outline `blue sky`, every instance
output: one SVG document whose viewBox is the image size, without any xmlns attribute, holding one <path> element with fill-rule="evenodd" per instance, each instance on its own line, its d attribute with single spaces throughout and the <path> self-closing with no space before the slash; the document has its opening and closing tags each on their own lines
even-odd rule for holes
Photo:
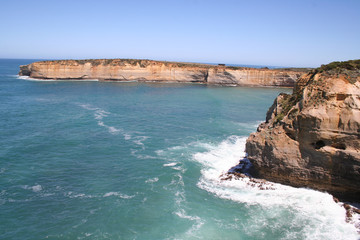
<svg viewBox="0 0 360 240">
<path fill-rule="evenodd" d="M 100 58 L 134 58 L 179 61 L 243 64 L 306 67 L 316 67 L 325 63 L 360 58 L 360 0 L 300 0 L 275 1 L 267 0 L 238 1 L 224 0 L 213 1 L 197 0 L 140 1 L 90 0 L 45 0 L 0 0 L 0 58 L 67 59 Z"/>
</svg>

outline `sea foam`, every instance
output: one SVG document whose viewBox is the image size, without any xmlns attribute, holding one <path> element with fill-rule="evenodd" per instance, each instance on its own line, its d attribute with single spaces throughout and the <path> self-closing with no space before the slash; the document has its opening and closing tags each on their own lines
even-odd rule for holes
<svg viewBox="0 0 360 240">
<path fill-rule="evenodd" d="M 38 79 L 32 78 L 28 76 L 24 76 L 14 75 L 19 79 L 32 81 L 47 82 L 53 81 L 70 82 L 75 82 L 79 81 L 84 82 L 97 82 L 100 80 L 96 79 L 65 79 Z"/>
<path fill-rule="evenodd" d="M 111 113 L 106 111 L 102 109 L 88 104 L 84 104 L 78 103 L 77 105 L 87 110 L 93 111 L 94 113 L 94 119 L 97 120 L 97 124 L 102 127 L 105 127 L 108 131 L 111 134 L 115 135 L 119 133 L 122 133 L 124 137 L 125 140 L 127 140 L 131 138 L 131 136 L 127 133 L 124 132 L 124 130 L 116 128 L 117 127 L 106 125 L 103 120 L 103 119 L 109 116 Z"/>
<path fill-rule="evenodd" d="M 274 183 L 268 183 L 272 186 L 267 190 L 262 190 L 249 184 L 249 178 L 244 178 L 228 180 L 221 180 L 220 176 L 228 171 L 232 167 L 238 164 L 239 160 L 245 156 L 245 147 L 246 137 L 231 136 L 217 145 L 208 146 L 208 151 L 195 153 L 192 157 L 194 161 L 198 162 L 202 165 L 201 176 L 197 184 L 198 187 L 214 194 L 218 197 L 238 202 L 250 206 L 255 205 L 262 208 L 269 215 L 263 214 L 258 214 L 262 219 L 254 219 L 254 221 L 262 221 L 255 226 L 253 230 L 268 221 L 268 217 L 273 218 L 282 218 L 289 214 L 295 216 L 291 219 L 278 223 L 279 227 L 286 227 L 287 224 L 303 225 L 299 234 L 307 239 L 357 239 L 358 235 L 354 224 L 346 223 L 345 219 L 346 211 L 341 205 L 334 202 L 332 195 L 318 191 L 302 188 L 296 188 Z M 286 237 L 291 238 L 292 231 L 288 231 Z"/>
<path fill-rule="evenodd" d="M 131 196 L 117 192 L 110 192 L 106 193 L 102 196 L 105 197 L 116 196 L 121 198 L 124 199 L 130 199 L 134 197 L 135 196 Z"/>
<path fill-rule="evenodd" d="M 145 183 L 154 183 L 159 181 L 159 178 L 157 177 L 153 178 L 152 178 L 145 181 Z"/>
<path fill-rule="evenodd" d="M 32 190 L 34 192 L 39 192 L 43 190 L 42 186 L 38 184 L 37 185 L 31 186 L 26 185 L 22 186 L 22 188 L 28 190 Z"/>
<path fill-rule="evenodd" d="M 172 167 L 177 165 L 177 163 L 175 162 L 170 162 L 172 163 L 163 164 L 164 167 Z"/>
</svg>

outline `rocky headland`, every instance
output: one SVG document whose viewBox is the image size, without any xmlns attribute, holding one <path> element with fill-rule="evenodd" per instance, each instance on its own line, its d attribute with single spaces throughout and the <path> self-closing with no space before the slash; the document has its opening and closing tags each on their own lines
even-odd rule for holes
<svg viewBox="0 0 360 240">
<path fill-rule="evenodd" d="M 316 69 L 304 75 L 296 82 L 292 95 L 280 94 L 275 100 L 266 115 L 266 121 L 260 124 L 256 132 L 247 139 L 246 150 L 249 159 L 252 164 L 251 173 L 253 177 L 262 178 L 271 181 L 298 187 L 307 187 L 331 193 L 342 200 L 351 201 L 360 201 L 360 59 L 344 62 L 334 62 Z"/>
<path fill-rule="evenodd" d="M 292 87 L 297 80 L 302 74 L 306 73 L 310 69 L 269 69 L 265 68 L 259 69 L 255 68 L 237 67 L 225 66 L 221 64 L 217 65 L 160 61 L 146 60 L 122 59 L 89 59 L 87 60 L 66 60 L 44 61 L 35 62 L 28 65 L 24 65 L 20 66 L 19 76 L 27 76 L 37 79 L 51 79 L 64 80 L 73 79 L 82 80 L 97 79 L 101 81 L 141 81 L 168 82 L 189 82 L 213 84 L 236 85 L 263 86 L 277 86 Z"/>
</svg>

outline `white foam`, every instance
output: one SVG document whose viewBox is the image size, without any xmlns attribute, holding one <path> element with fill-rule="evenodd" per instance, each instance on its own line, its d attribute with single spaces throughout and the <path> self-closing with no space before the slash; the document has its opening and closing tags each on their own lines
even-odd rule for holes
<svg viewBox="0 0 360 240">
<path fill-rule="evenodd" d="M 183 187 L 184 187 L 183 175 L 182 177 L 181 173 L 179 173 L 174 176 L 178 178 L 177 182 L 174 183 L 178 185 L 179 185 Z M 176 181 L 175 178 L 174 181 Z"/>
<path fill-rule="evenodd" d="M 34 192 L 39 192 L 43 190 L 42 186 L 38 184 L 39 185 L 30 186 L 26 185 L 22 186 L 22 188 L 28 190 L 32 190 Z"/>
<path fill-rule="evenodd" d="M 141 151 L 142 150 L 136 149 L 130 149 L 131 153 L 131 155 L 139 159 L 155 159 L 156 157 L 144 154 L 137 153 Z"/>
<path fill-rule="evenodd" d="M 179 171 L 184 172 L 184 169 L 180 166 L 175 166 L 177 167 L 172 167 L 172 169 Z"/>
<path fill-rule="evenodd" d="M 111 126 L 107 126 L 110 133 L 115 134 L 121 131 L 121 130 Z"/>
<path fill-rule="evenodd" d="M 172 150 L 181 150 L 187 147 L 185 146 L 176 146 L 172 147 L 170 147 L 167 149 L 171 151 Z"/>
<path fill-rule="evenodd" d="M 96 110 L 97 108 L 90 106 L 92 105 L 86 104 L 77 103 L 77 105 L 87 110 Z"/>
<path fill-rule="evenodd" d="M 41 185 L 36 185 L 31 187 L 32 191 L 37 192 L 43 191 L 41 190 L 43 189 Z"/>
<path fill-rule="evenodd" d="M 28 76 L 19 76 L 18 74 L 17 78 L 19 79 L 31 81 L 55 81 L 53 80 L 47 80 L 37 79 L 31 78 Z"/>
<path fill-rule="evenodd" d="M 221 173 L 225 173 L 232 167 L 238 164 L 240 158 L 245 156 L 244 148 L 246 140 L 245 136 L 242 138 L 235 136 L 230 136 L 229 138 L 222 142 L 217 146 L 206 144 L 202 145 L 210 151 L 206 152 L 196 153 L 192 156 L 194 160 L 201 163 L 205 167 L 202 171 L 205 175 L 203 176 L 209 179 L 217 179 Z"/>
<path fill-rule="evenodd" d="M 188 235 L 193 236 L 194 232 L 199 230 L 204 223 L 204 222 L 200 217 L 196 216 L 192 216 L 187 214 L 184 209 L 181 209 L 173 213 L 180 218 L 195 222 L 192 226 L 186 233 L 186 235 Z"/>
<path fill-rule="evenodd" d="M 67 192 L 66 193 L 65 191 L 64 196 L 71 198 L 94 198 L 97 196 L 95 195 L 90 195 L 82 193 L 75 193 L 71 191 Z"/>
<path fill-rule="evenodd" d="M 103 118 L 108 116 L 110 113 L 98 108 L 96 109 L 95 110 L 95 115 L 94 113 L 95 119 L 99 120 L 103 119 Z"/>
<path fill-rule="evenodd" d="M 193 236 L 193 233 L 201 228 L 201 227 L 204 223 L 204 221 L 198 216 L 192 216 L 186 213 L 186 212 L 183 208 L 184 203 L 187 203 L 184 189 L 184 185 L 183 178 L 181 174 L 176 174 L 175 178 L 173 178 L 172 183 L 171 181 L 170 185 L 177 186 L 178 189 L 175 194 L 175 198 L 174 198 L 177 208 L 178 209 L 172 213 L 180 218 L 195 222 L 192 224 L 191 228 L 189 228 L 185 234 L 185 235 L 190 236 L 188 235 Z"/>
<path fill-rule="evenodd" d="M 83 198 L 87 196 L 86 194 L 80 193 L 79 194 L 75 194 L 71 196 L 74 198 Z M 90 197 L 89 196 L 89 198 L 90 198 Z"/>
<path fill-rule="evenodd" d="M 186 148 L 191 148 L 198 143 L 193 142 L 188 144 L 184 145 L 169 147 L 167 149 L 155 151 L 155 154 L 167 161 L 163 165 L 163 167 L 170 167 L 175 170 L 177 170 L 172 177 L 171 181 L 168 185 L 162 186 L 165 190 L 174 192 L 174 202 L 177 209 L 172 213 L 176 216 L 180 218 L 191 222 L 191 227 L 183 234 L 169 238 L 170 239 L 187 239 L 190 237 L 196 237 L 194 232 L 198 233 L 199 230 L 204 223 L 204 221 L 198 216 L 188 214 L 185 210 L 187 202 L 186 197 L 185 186 L 183 178 L 183 174 L 186 170 L 182 164 L 176 159 L 179 155 L 183 155 Z"/>
<path fill-rule="evenodd" d="M 196 216 L 191 216 L 186 214 L 186 213 L 183 209 L 179 209 L 181 210 L 175 212 L 174 214 L 181 218 L 190 220 L 195 221 L 199 221 L 200 219 L 200 217 Z"/>
<path fill-rule="evenodd" d="M 131 135 L 126 133 L 124 133 L 124 139 L 126 140 L 130 140 L 131 139 Z"/>
<path fill-rule="evenodd" d="M 127 133 L 126 133 L 121 129 L 119 129 L 113 126 L 106 125 L 103 120 L 104 118 L 108 117 L 111 113 L 104 110 L 100 108 L 92 106 L 88 104 L 85 104 L 77 103 L 77 105 L 87 110 L 94 111 L 94 119 L 97 120 L 97 124 L 102 127 L 105 127 L 108 131 L 111 134 L 115 135 L 121 133 L 123 134 L 125 140 L 127 140 L 131 138 L 131 135 Z"/>
<path fill-rule="evenodd" d="M 157 177 L 153 178 L 152 178 L 145 181 L 145 183 L 154 183 L 159 181 L 159 178 Z"/>
<path fill-rule="evenodd" d="M 145 136 L 137 136 L 136 135 L 135 140 L 133 140 L 134 143 L 141 146 L 144 146 L 144 143 L 143 142 L 151 137 Z M 129 136 L 129 139 L 131 139 L 131 136 Z"/>
<path fill-rule="evenodd" d="M 351 223 L 355 226 L 356 226 L 357 229 L 360 229 L 360 214 L 354 213 L 353 212 L 352 220 L 349 222 Z"/>
<path fill-rule="evenodd" d="M 172 162 L 172 163 L 163 164 L 164 167 L 172 167 L 177 165 L 177 163 L 176 162 Z"/>
<path fill-rule="evenodd" d="M 100 80 L 96 79 L 40 79 L 32 78 L 28 76 L 21 76 L 17 75 L 15 76 L 19 79 L 32 81 L 49 82 L 57 81 L 62 82 L 79 82 L 77 81 L 84 82 L 94 82 L 94 81 L 98 82 Z"/>
<path fill-rule="evenodd" d="M 306 236 L 306 239 L 356 239 L 357 235 L 355 226 L 345 222 L 345 209 L 334 202 L 333 197 L 329 194 L 302 188 L 295 188 L 275 183 L 271 183 L 271 189 L 267 190 L 261 190 L 257 187 L 252 187 L 249 183 L 249 178 L 234 179 L 227 181 L 221 181 L 220 176 L 225 173 L 232 167 L 237 165 L 238 161 L 246 155 L 244 154 L 246 139 L 245 137 L 232 136 L 227 139 L 216 146 L 210 146 L 207 152 L 194 153 L 193 160 L 202 165 L 201 176 L 197 184 L 198 187 L 214 194 L 218 197 L 231 200 L 249 205 L 256 205 L 261 206 L 264 210 L 270 214 L 276 214 L 273 209 L 280 209 L 287 211 L 286 209 L 294 214 L 293 223 L 285 223 L 292 224 L 310 222 L 310 225 L 304 225 L 302 234 Z M 267 221 L 266 217 L 261 220 L 257 219 L 256 221 Z M 274 215 L 274 218 L 282 217 L 282 215 Z M 288 235 L 289 239 L 293 233 L 289 231 Z"/>
<path fill-rule="evenodd" d="M 125 199 L 130 199 L 134 197 L 135 196 L 131 196 L 117 192 L 109 192 L 107 193 L 106 193 L 102 196 L 105 197 L 115 196 Z"/>
<path fill-rule="evenodd" d="M 156 150 L 155 153 L 159 156 L 160 156 L 164 155 L 165 151 L 163 150 Z"/>
</svg>

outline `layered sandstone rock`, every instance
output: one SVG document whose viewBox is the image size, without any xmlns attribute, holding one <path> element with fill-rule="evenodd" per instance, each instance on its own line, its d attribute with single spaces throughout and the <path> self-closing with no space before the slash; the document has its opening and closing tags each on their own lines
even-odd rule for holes
<svg viewBox="0 0 360 240">
<path fill-rule="evenodd" d="M 281 94 L 276 98 L 274 103 L 267 113 L 266 121 L 259 126 L 256 133 L 251 134 L 246 143 L 246 150 L 249 159 L 253 165 L 253 175 L 273 181 L 299 187 L 308 187 L 329 192 L 343 199 L 350 200 L 360 200 L 360 60 L 338 63 L 334 63 L 323 66 L 301 77 L 296 84 L 292 95 Z"/>
<path fill-rule="evenodd" d="M 19 75 L 30 76 L 31 78 L 44 79 L 78 79 L 82 80 L 93 79 L 98 79 L 102 81 L 110 80 L 115 81 L 154 81 L 177 82 L 194 82 L 216 84 L 252 85 L 259 86 L 293 86 L 294 82 L 306 71 L 301 69 L 296 70 L 282 69 L 273 70 L 237 67 L 230 67 L 202 64 L 153 61 L 149 60 L 113 59 L 98 59 L 96 60 L 69 60 L 47 61 L 35 62 L 28 65 L 20 66 L 20 70 Z"/>
</svg>

